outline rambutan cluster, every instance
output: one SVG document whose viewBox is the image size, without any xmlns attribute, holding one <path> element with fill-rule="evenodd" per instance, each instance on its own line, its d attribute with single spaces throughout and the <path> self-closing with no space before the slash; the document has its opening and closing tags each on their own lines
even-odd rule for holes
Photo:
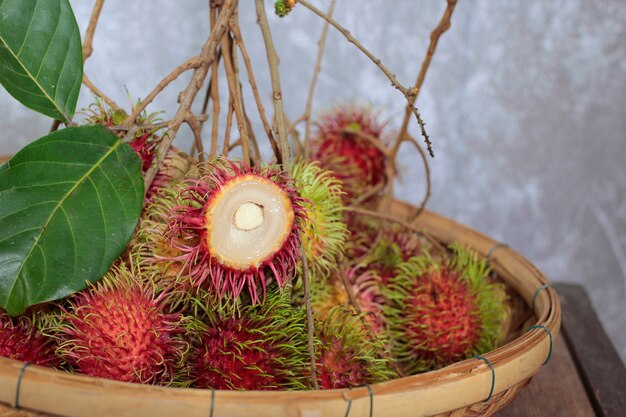
<svg viewBox="0 0 626 417">
<path fill-rule="evenodd" d="M 0 355 L 47 366 L 60 367 L 82 374 L 128 382 L 233 390 L 292 390 L 312 388 L 310 355 L 315 355 L 317 382 L 321 389 L 340 389 L 381 382 L 403 375 L 435 369 L 495 348 L 502 339 L 501 325 L 507 314 L 502 285 L 490 279 L 488 266 L 469 250 L 455 243 L 446 251 L 412 230 L 345 210 L 345 203 L 355 204 L 371 191 L 382 190 L 386 182 L 383 126 L 371 112 L 359 107 L 340 108 L 320 119 L 313 142 L 313 161 L 299 160 L 284 170 L 277 166 L 250 166 L 243 162 L 214 158 L 191 169 L 188 156 L 171 150 L 147 195 L 145 208 L 126 255 L 97 283 L 59 303 L 54 317 L 39 327 L 31 318 L 11 318 L 0 312 Z M 309 349 L 302 280 L 306 263 L 310 288 L 310 300 L 314 315 L 311 353 Z M 95 106 L 92 123 L 118 125 L 127 115 Z M 136 152 L 150 165 L 155 137 L 135 137 Z"/>
</svg>

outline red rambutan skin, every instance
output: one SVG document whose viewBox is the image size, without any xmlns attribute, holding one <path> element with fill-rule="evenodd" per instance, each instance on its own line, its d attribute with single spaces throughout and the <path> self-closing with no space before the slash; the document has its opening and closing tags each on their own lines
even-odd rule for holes
<svg viewBox="0 0 626 417">
<path fill-rule="evenodd" d="M 324 168 L 334 172 L 335 176 L 343 182 L 347 200 L 357 197 L 363 193 L 366 188 L 375 187 L 381 185 L 385 179 L 386 158 L 383 152 L 364 136 L 368 136 L 380 140 L 383 126 L 369 110 L 363 107 L 349 106 L 345 107 L 338 107 L 331 112 L 323 116 L 320 121 L 316 123 L 317 131 L 311 142 L 312 159 L 320 161 L 320 165 Z"/>
<path fill-rule="evenodd" d="M 176 336 L 184 331 L 178 325 L 181 315 L 165 313 L 163 309 L 163 298 L 155 298 L 150 290 L 124 285 L 114 287 L 100 287 L 78 294 L 71 303 L 70 312 L 66 314 L 67 325 L 63 326 L 60 335 L 63 342 L 60 350 L 64 358 L 81 373 L 92 376 L 122 381 L 149 384 L 164 384 L 172 381 L 174 369 L 180 359 L 184 345 Z"/>
<path fill-rule="evenodd" d="M 471 292 L 467 283 L 460 278 L 457 272 L 444 268 L 437 271 L 433 271 L 417 280 L 415 286 L 411 289 L 406 301 L 405 316 L 412 318 L 406 322 L 406 336 L 409 341 L 416 341 L 409 344 L 413 355 L 421 360 L 447 364 L 465 359 L 468 353 L 476 344 L 480 336 L 482 326 L 475 297 Z"/>
<path fill-rule="evenodd" d="M 196 387 L 230 390 L 266 390 L 279 389 L 287 383 L 281 369 L 277 367 L 276 359 L 281 353 L 273 346 L 265 341 L 259 341 L 259 336 L 255 332 L 255 324 L 249 321 L 235 318 L 230 318 L 211 327 L 205 332 L 202 338 L 202 346 L 195 348 L 189 361 L 191 370 L 190 375 Z"/>
<path fill-rule="evenodd" d="M 156 148 L 158 141 L 154 139 L 154 133 L 150 132 L 144 132 L 137 135 L 130 143 L 130 145 L 133 150 L 142 160 L 142 172 L 146 172 L 148 170 L 156 156 Z"/>
<path fill-rule="evenodd" d="M 53 339 L 38 332 L 31 320 L 25 317 L 12 318 L 4 312 L 0 311 L 0 356 L 48 367 L 58 367 L 60 364 L 60 360 L 56 355 Z"/>
<path fill-rule="evenodd" d="M 284 174 L 276 170 L 251 167 L 243 163 L 229 162 L 228 170 L 217 166 L 212 167 L 212 172 L 199 180 L 189 180 L 180 197 L 189 203 L 172 208 L 167 234 L 171 240 L 171 245 L 184 254 L 171 260 L 183 261 L 195 287 L 205 287 L 220 297 L 237 298 L 246 288 L 254 304 L 261 301 L 258 291 L 259 286 L 265 297 L 268 278 L 266 273 L 270 272 L 280 288 L 284 287 L 290 280 L 299 258 L 301 220 L 306 216 L 302 199 Z M 279 186 L 289 198 L 294 212 L 294 220 L 291 231 L 286 237 L 280 248 L 257 264 L 241 270 L 225 264 L 212 255 L 208 246 L 207 211 L 213 199 L 220 195 L 221 188 L 245 175 L 252 175 L 271 181 Z"/>
<path fill-rule="evenodd" d="M 359 386 L 368 383 L 370 376 L 367 370 L 367 363 L 354 357 L 354 353 L 350 348 L 345 346 L 342 338 L 337 336 L 331 336 L 321 340 L 323 348 L 317 360 L 317 372 L 318 382 L 321 389 L 335 389 Z"/>
</svg>

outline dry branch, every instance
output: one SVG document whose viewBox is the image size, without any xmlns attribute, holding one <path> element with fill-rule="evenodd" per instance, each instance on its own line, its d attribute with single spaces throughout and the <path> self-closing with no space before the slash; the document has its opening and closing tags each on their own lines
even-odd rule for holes
<svg viewBox="0 0 626 417">
<path fill-rule="evenodd" d="M 191 69 L 198 68 L 203 62 L 202 57 L 197 56 L 190 59 L 181 64 L 173 70 L 164 78 L 156 86 L 135 108 L 131 114 L 127 117 L 123 124 L 127 126 L 132 124 L 146 107 L 150 104 L 159 93 L 163 91 L 166 87 L 183 73 Z"/>
<path fill-rule="evenodd" d="M 160 142 L 157 149 L 157 156 L 148 170 L 145 175 L 145 190 L 147 191 L 158 171 L 160 165 L 163 161 L 167 152 L 176 136 L 181 125 L 188 116 L 193 102 L 207 75 L 209 67 L 215 58 L 216 54 L 216 49 L 220 41 L 226 32 L 230 18 L 237 6 L 237 0 L 225 0 L 216 24 L 204 45 L 199 56 L 202 61 L 202 65 L 195 68 L 190 82 L 180 96 L 180 103 L 178 111 L 169 126 L 169 132 Z"/>
<path fill-rule="evenodd" d="M 376 57 L 351 35 L 351 33 L 332 18 L 325 13 L 313 6 L 305 0 L 296 0 L 301 4 L 325 20 L 339 31 L 349 42 L 353 44 L 375 64 L 387 77 L 393 86 L 403 94 L 407 101 L 407 105 L 410 110 L 415 116 L 430 155 L 434 156 L 431 143 L 428 135 L 425 129 L 425 125 L 416 107 L 412 104 L 412 100 L 416 93 L 414 89 L 405 87 L 399 82 L 394 74 L 382 63 L 380 59 Z"/>
<path fill-rule="evenodd" d="M 313 99 L 318 77 L 321 70 L 321 62 L 323 55 L 327 36 L 329 27 L 329 23 L 327 20 L 324 24 L 318 43 L 318 51 L 312 77 L 310 84 L 306 103 L 304 116 L 305 118 L 305 136 L 304 141 L 305 157 L 309 157 L 310 145 L 310 137 L 312 109 Z M 332 0 L 327 13 L 330 18 L 333 15 L 336 1 Z"/>
<path fill-rule="evenodd" d="M 274 45 L 264 5 L 263 0 L 255 0 L 257 16 L 257 23 L 259 24 L 265 44 L 272 86 L 272 96 L 274 108 L 275 126 L 275 132 L 277 137 L 281 155 L 280 161 L 286 169 L 288 166 L 291 156 L 287 135 L 286 120 L 284 112 L 281 87 L 279 73 L 278 69 L 279 61 Z"/>
</svg>

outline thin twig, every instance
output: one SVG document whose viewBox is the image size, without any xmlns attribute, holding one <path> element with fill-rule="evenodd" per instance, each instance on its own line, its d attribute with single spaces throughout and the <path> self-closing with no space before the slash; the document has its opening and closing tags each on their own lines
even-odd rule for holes
<svg viewBox="0 0 626 417">
<path fill-rule="evenodd" d="M 233 107 L 237 123 L 237 127 L 242 140 L 242 146 L 243 158 L 246 163 L 250 163 L 249 137 L 247 125 L 243 110 L 243 99 L 241 91 L 238 87 L 239 79 L 238 75 L 235 70 L 233 62 L 233 56 L 231 52 L 231 44 L 228 34 L 221 39 L 221 47 L 225 71 L 230 94 L 233 99 Z"/>
<path fill-rule="evenodd" d="M 231 149 L 230 144 L 230 140 L 232 127 L 233 115 L 234 111 L 233 106 L 233 99 L 230 95 L 229 100 L 228 109 L 226 123 L 224 139 L 224 143 L 222 152 L 223 156 L 228 156 Z"/>
<path fill-rule="evenodd" d="M 157 150 L 157 156 L 146 173 L 144 178 L 145 184 L 145 190 L 148 190 L 175 137 L 181 125 L 185 120 L 191 108 L 193 102 L 207 75 L 209 67 L 215 58 L 217 46 L 224 35 L 228 27 L 228 22 L 238 3 L 237 0 L 224 0 L 223 6 L 215 27 L 204 44 L 200 56 L 202 60 L 202 65 L 194 69 L 190 82 L 180 96 L 180 103 L 179 108 L 175 116 L 170 123 L 168 134 L 159 143 Z"/>
<path fill-rule="evenodd" d="M 211 131 L 211 143 L 210 156 L 214 156 L 217 154 L 218 136 L 220 105 L 219 87 L 218 82 L 219 77 L 218 70 L 218 65 L 221 58 L 221 50 L 218 50 L 218 55 L 212 64 L 211 83 L 210 81 L 211 86 L 210 93 L 213 106 L 213 115 Z M 216 23 L 218 12 L 217 7 L 211 6 L 210 21 L 211 31 Z M 206 108 L 203 107 L 203 112 L 206 112 Z"/>
<path fill-rule="evenodd" d="M 387 67 L 382 64 L 381 60 L 377 58 L 358 41 L 352 36 L 350 32 L 325 13 L 313 6 L 305 0 L 295 0 L 325 20 L 338 30 L 349 42 L 353 44 L 375 64 L 387 77 L 393 86 L 405 96 L 409 108 L 416 118 L 428 150 L 431 156 L 434 156 L 430 139 L 425 129 L 425 125 L 417 109 L 412 103 L 412 98 L 415 94 L 415 90 L 404 86 L 398 81 L 396 77 Z"/>
<path fill-rule="evenodd" d="M 314 346 L 314 331 L 315 333 L 313 318 L 313 314 L 310 299 L 310 292 L 308 263 L 304 249 L 302 245 L 300 245 L 300 255 L 303 265 L 303 273 L 302 275 L 303 279 L 304 301 L 306 310 L 309 354 L 311 366 L 311 378 L 313 387 L 315 390 L 319 390 L 319 385 L 317 380 L 316 363 L 316 358 Z"/>
<path fill-rule="evenodd" d="M 85 35 L 83 43 L 82 53 L 83 55 L 83 64 L 90 57 L 93 52 L 93 47 L 92 45 L 95 32 L 101 11 L 103 7 L 105 0 L 96 0 L 93 8 Z"/>
<path fill-rule="evenodd" d="M 318 49 L 316 61 L 314 68 L 312 77 L 309 88 L 308 95 L 305 107 L 305 136 L 304 141 L 305 157 L 308 158 L 310 150 L 310 144 L 311 116 L 314 93 L 320 71 L 321 71 L 321 63 L 329 27 L 329 23 L 327 20 L 324 24 L 320 38 L 318 42 Z M 336 0 L 332 0 L 327 13 L 329 17 L 333 16 Z"/>
<path fill-rule="evenodd" d="M 127 132 L 133 129 L 144 130 L 148 130 L 155 131 L 167 127 L 171 121 L 165 121 L 160 123 L 152 124 L 135 124 L 131 126 L 122 126 L 124 125 L 116 126 L 107 126 L 107 129 L 114 132 Z"/>
<path fill-rule="evenodd" d="M 278 69 L 279 61 L 272 38 L 263 0 L 255 0 L 257 20 L 261 30 L 265 45 L 271 80 L 275 122 L 275 130 L 281 154 L 281 160 L 284 168 L 289 166 L 291 155 L 287 134 L 286 122 L 285 118 L 279 72 Z"/>
<path fill-rule="evenodd" d="M 440 243 L 433 237 L 428 233 L 416 226 L 406 221 L 399 219 L 392 215 L 370 210 L 364 208 L 351 206 L 346 206 L 345 210 L 359 214 L 381 219 L 396 223 L 412 231 L 425 238 L 436 247 L 440 249 L 445 250 Z"/>
<path fill-rule="evenodd" d="M 408 130 L 408 125 L 411 112 L 410 106 L 414 105 L 422 86 L 440 37 L 445 32 L 451 27 L 451 17 L 457 2 L 457 0 L 447 0 L 447 6 L 442 17 L 430 36 L 430 43 L 415 84 L 413 88 L 415 93 L 405 109 L 404 118 L 399 132 L 396 141 L 397 146 L 394 147 L 394 154 L 397 153 L 397 148 L 399 148 L 399 142 L 401 142 L 405 136 Z"/>
<path fill-rule="evenodd" d="M 425 208 L 427 202 L 431 195 L 431 178 L 430 169 L 429 165 L 428 160 L 423 150 L 418 142 L 412 137 L 407 133 L 407 137 L 403 140 L 412 143 L 419 153 L 422 160 L 425 172 L 426 182 L 426 187 L 425 194 L 421 202 L 416 210 L 408 217 L 408 221 L 412 222 L 422 213 Z"/>
<path fill-rule="evenodd" d="M 49 132 L 51 133 L 55 131 L 60 127 L 61 121 L 57 119 L 54 119 Z"/>
<path fill-rule="evenodd" d="M 189 111 L 185 121 L 189 126 L 192 131 L 194 138 L 195 147 L 198 153 L 198 159 L 200 162 L 204 162 L 204 155 L 205 157 L 204 149 L 202 141 L 201 132 L 201 126 L 199 120 Z"/>
<path fill-rule="evenodd" d="M 123 124 L 127 126 L 132 124 L 146 107 L 153 101 L 156 96 L 183 73 L 191 69 L 195 69 L 202 65 L 203 61 L 202 57 L 196 56 L 186 61 L 177 67 L 158 83 L 156 87 L 138 104 L 130 115 L 126 119 Z"/>
<path fill-rule="evenodd" d="M 94 94 L 101 99 L 110 107 L 115 110 L 121 110 L 120 106 L 107 96 L 100 90 L 94 85 L 85 73 L 83 73 L 83 77 L 82 81 L 85 86 L 91 90 L 93 94 Z"/>
<path fill-rule="evenodd" d="M 344 273 L 345 268 L 342 264 L 338 269 L 337 273 L 340 279 L 347 294 L 350 302 L 352 306 L 361 319 L 362 323 L 365 325 L 367 324 L 362 316 L 362 310 L 357 300 L 353 290 Z"/>
<path fill-rule="evenodd" d="M 403 141 L 408 139 L 408 126 L 410 115 L 414 108 L 415 101 L 425 79 L 426 74 L 437 46 L 440 36 L 451 27 L 451 17 L 455 6 L 458 0 L 448 0 L 446 9 L 440 21 L 430 36 L 430 44 L 423 62 L 415 84 L 413 88 L 414 94 L 408 102 L 406 108 L 402 125 L 393 145 L 388 159 L 389 163 L 386 168 L 386 176 L 389 178 L 395 174 L 395 168 L 398 152 Z M 380 204 L 379 209 L 383 211 L 389 210 L 393 196 L 393 181 L 389 181 L 389 186 L 386 191 L 385 195 Z M 425 162 L 425 168 L 427 171 L 427 185 L 428 193 L 425 199 L 426 201 L 430 194 L 430 174 L 427 162 Z M 413 219 L 424 209 L 421 205 Z M 419 154 L 423 153 L 422 148 L 418 146 Z"/>
<path fill-rule="evenodd" d="M 235 23 L 231 28 L 235 43 L 241 52 L 248 76 L 248 78 L 262 123 L 276 157 L 279 164 L 281 161 L 281 157 L 279 148 L 266 116 L 264 107 L 259 94 L 258 88 L 249 56 L 243 40 L 239 25 Z"/>
</svg>

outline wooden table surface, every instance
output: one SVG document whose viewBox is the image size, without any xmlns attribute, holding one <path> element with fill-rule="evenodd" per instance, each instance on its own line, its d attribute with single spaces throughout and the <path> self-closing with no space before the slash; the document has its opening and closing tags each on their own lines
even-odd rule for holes
<svg viewBox="0 0 626 417">
<path fill-rule="evenodd" d="M 626 369 L 600 323 L 593 309 L 585 291 L 581 286 L 568 284 L 557 284 L 556 289 L 560 297 L 562 308 L 562 324 L 561 333 L 555 342 L 550 362 L 543 367 L 528 386 L 521 390 L 513 402 L 495 415 L 498 417 L 626 417 Z"/>
</svg>

